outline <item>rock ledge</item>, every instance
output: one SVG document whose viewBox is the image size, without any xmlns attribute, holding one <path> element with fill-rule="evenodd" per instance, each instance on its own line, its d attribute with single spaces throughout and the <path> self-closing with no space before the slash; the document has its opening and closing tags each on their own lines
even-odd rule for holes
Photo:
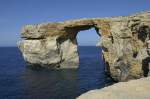
<svg viewBox="0 0 150 99">
<path fill-rule="evenodd" d="M 121 82 L 108 87 L 106 87 L 102 89 L 92 90 L 84 94 L 83 94 L 76 99 L 150 99 L 150 77 L 146 77 L 148 78 L 142 78 L 137 80 L 133 80 L 126 82 Z"/>
</svg>

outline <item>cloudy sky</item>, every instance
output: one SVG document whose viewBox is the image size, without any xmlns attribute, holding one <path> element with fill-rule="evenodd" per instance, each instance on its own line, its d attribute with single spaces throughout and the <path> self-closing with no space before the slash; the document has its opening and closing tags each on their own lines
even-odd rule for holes
<svg viewBox="0 0 150 99">
<path fill-rule="evenodd" d="M 54 22 L 68 20 L 72 19 L 85 18 L 105 17 L 125 15 L 129 15 L 135 13 L 143 11 L 147 11 L 150 10 L 150 0 L 0 0 L 0 46 L 16 46 L 16 42 L 19 40 L 21 28 L 25 25 L 28 24 L 34 24 L 46 22 Z M 83 31 L 79 33 L 78 34 L 78 43 L 81 45 L 91 45 L 96 44 L 97 39 L 98 41 L 98 36 L 94 30 L 95 29 L 90 29 L 92 30 Z"/>
</svg>

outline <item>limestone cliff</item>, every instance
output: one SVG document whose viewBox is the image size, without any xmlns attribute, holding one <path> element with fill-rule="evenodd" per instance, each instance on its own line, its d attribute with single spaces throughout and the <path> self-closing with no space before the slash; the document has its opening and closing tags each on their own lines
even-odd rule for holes
<svg viewBox="0 0 150 99">
<path fill-rule="evenodd" d="M 108 74 L 110 74 L 113 79 L 117 81 L 125 81 L 131 79 L 135 79 L 140 78 L 144 76 L 148 76 L 149 71 L 150 53 L 150 12 L 144 12 L 125 17 L 102 18 L 95 18 L 87 19 L 73 20 L 62 22 L 52 23 L 48 23 L 32 25 L 26 25 L 22 30 L 22 38 L 24 39 L 17 43 L 20 49 L 26 62 L 30 65 L 34 66 L 38 66 L 50 68 L 77 68 L 79 63 L 79 58 L 77 48 L 77 43 L 76 36 L 79 31 L 86 30 L 94 27 L 96 31 L 101 38 L 101 41 L 97 43 L 99 43 L 103 50 L 103 54 L 106 70 Z"/>
</svg>

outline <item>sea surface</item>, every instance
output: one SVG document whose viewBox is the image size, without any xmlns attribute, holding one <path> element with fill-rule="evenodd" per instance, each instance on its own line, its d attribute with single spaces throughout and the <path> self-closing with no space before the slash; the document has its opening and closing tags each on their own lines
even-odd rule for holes
<svg viewBox="0 0 150 99">
<path fill-rule="evenodd" d="M 103 62 L 101 56 L 101 49 L 93 46 L 80 46 L 78 47 L 80 58 L 80 64 L 78 69 L 69 69 L 57 70 L 37 69 L 35 70 L 28 67 L 27 67 L 25 62 L 21 54 L 21 53 L 17 47 L 1 47 L 0 50 L 0 99 L 75 99 L 75 98 L 83 93 L 93 89 L 99 89 L 111 84 L 111 79 L 105 74 L 104 69 Z"/>
</svg>

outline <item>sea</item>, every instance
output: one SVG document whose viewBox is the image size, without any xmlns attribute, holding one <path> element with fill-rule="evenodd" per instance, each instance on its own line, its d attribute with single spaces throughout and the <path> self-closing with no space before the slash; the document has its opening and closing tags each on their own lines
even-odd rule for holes
<svg viewBox="0 0 150 99">
<path fill-rule="evenodd" d="M 24 60 L 20 51 L 17 47 L 0 47 L 0 99 L 74 99 L 80 95 L 90 90 L 99 89 L 112 84 L 113 83 L 111 79 L 105 72 L 105 69 L 104 64 L 102 58 L 102 49 L 98 47 L 94 46 L 79 46 L 78 48 L 80 61 L 79 68 L 77 69 L 64 69 L 60 70 L 40 69 L 34 69 L 27 66 Z"/>
</svg>

